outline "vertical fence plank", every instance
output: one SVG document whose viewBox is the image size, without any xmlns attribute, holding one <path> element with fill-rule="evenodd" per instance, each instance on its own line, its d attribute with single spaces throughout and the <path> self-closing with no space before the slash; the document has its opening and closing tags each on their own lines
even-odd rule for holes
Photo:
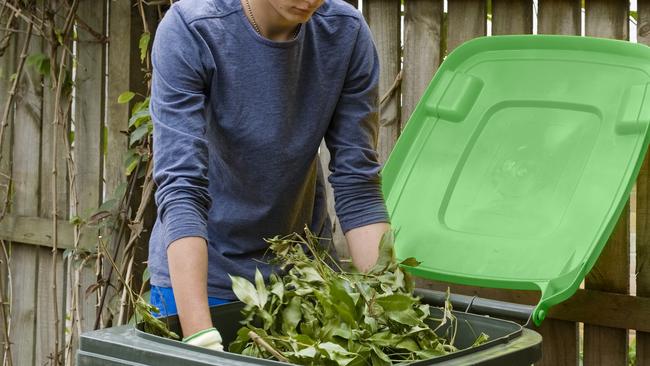
<svg viewBox="0 0 650 366">
<path fill-rule="evenodd" d="M 92 34 L 82 28 L 78 32 L 76 90 L 77 96 L 74 114 L 75 138 L 75 157 L 77 173 L 76 186 L 79 202 L 78 213 L 83 217 L 88 217 L 99 206 L 102 196 L 102 158 L 101 153 L 103 126 L 103 104 L 104 44 Z M 87 287 L 94 283 L 96 279 L 94 271 L 90 268 L 84 268 L 81 274 L 80 302 L 82 310 L 80 309 L 82 329 L 88 330 L 93 328 L 95 320 L 95 296 L 89 296 L 86 300 L 84 293 Z M 105 3 L 94 0 L 83 0 L 79 2 L 78 17 L 82 20 L 98 34 L 104 34 Z"/>
<path fill-rule="evenodd" d="M 400 71 L 400 2 L 393 0 L 365 0 L 363 4 L 363 10 L 377 46 L 381 68 L 379 87 L 379 95 L 384 97 L 396 80 Z M 380 108 L 380 128 L 378 146 L 378 150 L 380 161 L 385 162 L 392 149 L 400 132 L 400 88 L 398 87 Z"/>
<path fill-rule="evenodd" d="M 0 144 L 0 211 L 4 205 L 6 195 L 9 194 L 9 177 L 12 149 L 12 136 L 13 114 L 9 114 L 8 123 L 5 129 L 3 141 Z M 12 86 L 11 75 L 15 72 L 17 53 L 17 45 L 15 34 L 10 40 L 7 48 L 4 53 L 0 58 L 0 108 L 4 109 L 4 107 L 8 99 L 8 92 Z M 10 292 L 7 272 L 6 267 L 9 259 L 4 257 L 4 253 L 0 253 L 0 282 L 4 291 L 1 293 L 3 300 L 8 301 Z M 5 354 L 4 342 L 8 341 L 4 338 L 4 331 L 0 331 L 0 340 L 3 342 L 0 354 L 4 360 Z M 9 317 L 9 306 L 4 304 L 0 304 L 4 309 L 5 316 Z M 0 327 L 4 327 L 6 319 L 0 317 Z M 1 24 L 7 24 L 4 17 Z"/>
<path fill-rule="evenodd" d="M 646 155 L 637 180 L 637 198 L 636 217 L 637 221 L 636 246 L 636 275 L 637 296 L 641 296 L 650 297 L 650 165 L 650 157 Z M 638 8 L 638 14 L 637 37 L 638 42 L 646 45 L 650 45 L 650 0 L 639 0 L 637 4 Z M 636 348 L 637 366 L 650 366 L 650 333 L 642 332 L 637 332 Z"/>
<path fill-rule="evenodd" d="M 41 140 L 40 213 L 40 217 L 53 218 L 53 204 L 56 199 L 56 219 L 67 219 L 68 208 L 67 179 L 65 148 L 60 135 L 55 135 L 54 121 L 55 115 L 55 88 L 48 74 L 43 80 L 43 115 Z M 43 247 L 38 249 L 37 290 L 37 300 L 36 323 L 38 324 L 36 338 L 35 364 L 42 365 L 51 363 L 55 356 L 55 337 L 61 330 L 64 323 L 63 310 L 63 295 L 66 291 L 63 287 L 63 261 L 62 250 L 57 250 L 56 266 L 53 273 L 53 258 L 52 249 Z M 52 171 L 55 163 L 57 172 L 56 178 L 57 196 L 52 196 Z M 57 0 L 51 0 L 45 5 L 53 11 L 61 8 Z M 43 52 L 46 56 L 51 57 L 51 44 L 44 41 Z M 53 67 L 58 64 L 62 51 L 60 49 L 51 63 Z M 56 354 L 60 354 L 63 347 L 62 337 L 59 336 Z M 63 18 L 59 17 L 55 19 L 57 26 L 62 27 Z M 54 140 L 58 140 L 56 152 L 54 150 Z M 56 297 L 52 291 L 56 285 Z M 53 306 L 56 300 L 56 308 Z"/>
<path fill-rule="evenodd" d="M 637 296 L 641 296 L 650 297 L 650 157 L 646 155 L 637 180 L 636 225 L 637 230 L 636 237 L 636 278 Z M 646 45 L 650 45 L 650 0 L 639 0 L 637 4 L 638 8 L 637 38 L 638 42 Z M 636 332 L 636 354 L 638 366 L 650 366 L 650 333 L 642 332 Z"/>
<path fill-rule="evenodd" d="M 13 132 L 13 178 L 15 190 L 12 201 L 12 214 L 22 216 L 39 216 L 39 183 L 42 106 L 42 77 L 34 67 L 26 65 L 16 95 L 15 122 Z M 39 247 L 16 243 L 12 243 L 11 249 L 12 293 L 12 320 L 11 324 L 12 360 L 15 365 L 29 365 L 34 362 L 36 322 L 36 288 Z M 34 33 L 31 39 L 28 54 L 40 54 L 42 39 Z M 21 49 L 27 35 L 22 34 L 18 38 Z"/>
<path fill-rule="evenodd" d="M 129 110 L 128 104 L 121 104 L 117 103 L 118 96 L 129 89 L 130 75 L 130 58 L 137 55 L 131 55 L 131 6 L 130 1 L 114 1 L 110 3 L 109 23 L 108 70 L 108 85 L 106 127 L 106 138 L 107 144 L 105 154 L 105 193 L 110 196 L 119 185 L 125 181 L 125 177 L 123 163 L 128 144 L 127 136 L 122 132 L 128 128 Z"/>
<path fill-rule="evenodd" d="M 496 35 L 507 34 L 532 34 L 533 27 L 532 16 L 533 18 L 532 0 L 492 0 L 492 34 Z"/>
<path fill-rule="evenodd" d="M 636 274 L 637 296 L 650 296 L 650 177 L 649 156 L 646 155 L 638 176 L 637 183 L 637 203 L 636 212 L 637 222 L 636 251 L 637 255 L 636 270 Z M 650 333 L 642 332 L 636 332 L 636 348 L 637 366 L 650 366 Z M 642 32 L 647 32 L 648 22 L 648 14 L 647 2 L 643 8 L 639 1 L 639 42 L 648 43 L 647 34 L 641 39 Z M 646 26 L 646 31 L 641 30 Z"/>
<path fill-rule="evenodd" d="M 538 34 L 556 34 L 577 35 L 581 35 L 581 7 L 580 0 L 539 0 L 538 7 Z"/>
<path fill-rule="evenodd" d="M 37 297 L 36 320 L 38 324 L 36 338 L 35 364 L 38 365 L 50 364 L 55 354 L 54 349 L 55 333 L 60 332 L 60 328 L 65 323 L 61 313 L 63 302 L 63 264 L 62 251 L 58 249 L 57 254 L 56 279 L 57 277 L 57 313 L 59 328 L 56 327 L 56 319 L 53 310 L 53 293 L 52 252 L 51 248 L 45 247 L 38 247 L 37 289 Z M 58 356 L 62 354 L 64 340 L 59 336 L 57 351 Z"/>
<path fill-rule="evenodd" d="M 404 21 L 404 55 L 402 85 L 402 127 L 406 124 L 438 67 L 440 60 L 441 31 L 443 18 L 443 0 L 411 0 L 406 2 Z"/>
<path fill-rule="evenodd" d="M 552 319 L 547 319 L 538 330 L 543 337 L 543 357 L 537 365 L 552 366 L 577 365 L 579 356 L 578 323 Z M 538 34 L 557 34 L 580 35 L 580 0 L 539 0 Z"/>
<path fill-rule="evenodd" d="M 629 228 L 629 204 L 627 204 L 611 236 L 598 261 L 586 279 L 586 288 L 621 293 L 629 294 L 629 247 L 630 243 Z M 584 361 L 586 365 L 627 365 L 628 345 L 628 334 L 627 330 L 596 326 L 585 324 L 584 335 Z M 628 39 L 628 2 L 623 0 L 591 0 L 586 2 L 586 18 L 585 29 L 586 35 L 591 36 L 624 39 Z"/>
<path fill-rule="evenodd" d="M 629 32 L 629 20 L 628 22 L 629 12 L 628 1 L 620 0 L 591 0 L 585 2 L 585 34 L 588 36 L 608 38 L 623 40 L 627 40 Z"/>
<path fill-rule="evenodd" d="M 487 27 L 487 0 L 453 0 L 448 2 L 447 54 L 451 53 L 455 48 L 464 42 L 477 37 L 486 35 Z"/>
<path fill-rule="evenodd" d="M 106 137 L 107 144 L 105 154 L 104 174 L 105 184 L 105 191 L 108 199 L 113 198 L 118 200 L 121 198 L 112 196 L 119 185 L 126 182 L 123 164 L 128 146 L 128 138 L 122 131 L 128 130 L 129 104 L 118 104 L 117 100 L 120 94 L 130 89 L 131 72 L 130 67 L 132 56 L 139 59 L 139 55 L 132 53 L 132 37 L 137 37 L 132 31 L 131 24 L 132 20 L 131 15 L 132 10 L 131 1 L 109 1 L 109 39 L 107 60 L 108 64 L 107 96 Z M 102 290 L 107 292 L 105 299 L 105 314 L 108 315 L 109 309 L 107 305 L 109 301 L 115 294 L 115 289 L 109 285 Z M 110 267 L 110 262 L 104 261 L 104 277 L 107 278 Z M 113 241 L 112 239 L 106 243 L 110 253 L 114 253 Z M 114 275 L 111 282 L 115 284 Z M 114 231 L 111 235 L 118 235 Z"/>
</svg>

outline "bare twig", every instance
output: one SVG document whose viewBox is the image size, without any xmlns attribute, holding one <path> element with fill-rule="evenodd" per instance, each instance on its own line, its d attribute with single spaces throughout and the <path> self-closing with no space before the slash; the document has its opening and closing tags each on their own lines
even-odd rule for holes
<svg viewBox="0 0 650 366">
<path fill-rule="evenodd" d="M 117 258 L 119 252 L 121 239 L 126 228 L 128 209 L 130 206 L 141 164 L 138 162 L 135 171 L 131 174 L 128 192 L 126 199 L 122 196 L 119 207 L 124 207 L 124 217 L 118 216 L 118 219 L 120 223 L 117 236 L 113 236 L 112 240 L 114 249 L 113 258 Z M 99 329 L 101 312 L 105 303 L 107 291 L 106 290 L 101 293 L 101 297 L 99 303 L 99 307 L 95 322 L 94 329 Z M 105 280 L 105 286 L 108 287 L 115 267 L 111 266 L 106 279 Z M 121 215 L 121 209 L 118 215 Z"/>
<path fill-rule="evenodd" d="M 401 84 L 402 76 L 402 70 L 400 70 L 400 71 L 396 76 L 392 85 L 391 86 L 381 98 L 380 101 L 380 106 L 382 106 L 388 99 L 398 88 Z"/>
<path fill-rule="evenodd" d="M 51 180 L 52 202 L 52 292 L 53 311 L 55 321 L 54 344 L 54 365 L 59 365 L 59 346 L 60 340 L 58 331 L 60 324 L 58 305 L 57 267 L 58 257 L 58 217 L 57 213 L 58 209 L 57 205 L 58 193 L 57 180 L 58 172 L 57 168 L 58 144 L 62 122 L 62 120 L 66 120 L 66 114 L 61 106 L 61 96 L 65 79 L 66 62 L 67 58 L 66 51 L 61 51 L 61 60 L 58 65 L 58 77 L 55 73 L 56 64 L 52 65 L 51 70 L 51 79 L 56 84 L 55 92 L 54 115 L 52 134 L 53 143 L 52 146 L 52 175 Z M 64 40 L 68 39 L 71 32 L 73 19 L 78 5 L 78 0 L 75 0 L 69 10 L 64 24 L 63 35 Z M 53 39 L 50 57 L 51 60 L 56 60 L 57 52 L 57 41 Z M 54 23 L 50 21 L 50 33 L 54 33 Z"/>
<path fill-rule="evenodd" d="M 11 108 L 15 98 L 16 91 L 22 75 L 27 55 L 32 34 L 33 24 L 29 22 L 28 31 L 21 52 L 20 59 L 14 81 L 11 89 L 8 94 L 9 96 L 5 105 L 2 120 L 0 120 L 0 146 L 3 146 L 4 133 L 5 129 L 8 124 L 8 120 Z M 0 222 L 6 214 L 8 204 L 5 202 L 4 206 L 0 214 Z M 7 189 L 7 200 L 10 193 Z"/>
<path fill-rule="evenodd" d="M 44 34 L 43 29 L 43 23 L 37 24 L 35 23 L 38 18 L 35 14 L 31 14 L 25 9 L 20 8 L 8 2 L 5 2 L 6 6 L 15 12 L 15 16 L 19 17 L 25 22 L 35 28 L 37 34 L 42 35 Z"/>
<path fill-rule="evenodd" d="M 153 169 L 153 160 L 149 159 L 147 166 L 147 170 L 140 203 L 133 223 L 130 237 L 125 249 L 124 259 L 127 264 L 126 273 L 126 278 L 130 283 L 132 274 L 132 269 L 134 262 L 133 246 L 135 242 L 139 237 L 143 229 L 142 224 L 145 211 L 151 198 L 154 186 L 152 177 Z M 124 324 L 126 312 L 126 288 L 124 288 L 122 294 L 121 300 L 122 299 L 120 311 L 118 319 L 118 325 Z"/>
<path fill-rule="evenodd" d="M 97 41 L 103 43 L 107 42 L 107 37 L 99 32 L 98 32 L 91 27 L 82 19 L 78 16 L 76 16 L 75 19 L 79 27 L 84 30 L 91 34 Z"/>
<path fill-rule="evenodd" d="M 19 31 L 12 29 L 12 25 L 17 17 L 16 11 L 12 11 L 7 20 L 6 26 L 3 30 L 7 32 L 2 38 L 0 42 L 0 56 L 4 55 L 4 53 L 9 46 L 12 35 Z M 3 12 L 5 8 L 3 5 Z"/>
<path fill-rule="evenodd" d="M 3 281 L 0 281 L 0 313 L 2 317 L 3 325 L 2 329 L 4 337 L 4 348 L 3 346 L 4 356 L 3 365 L 12 365 L 11 350 L 11 344 L 9 331 L 10 327 L 10 319 L 11 309 L 10 305 L 11 297 L 8 299 L 4 298 L 5 289 Z M 11 278 L 11 270 L 9 264 L 9 258 L 4 240 L 0 240 L 0 244 L 2 247 L 4 258 L 6 261 L 7 278 Z M 9 309 L 7 312 L 5 309 L 5 304 L 9 304 Z"/>
<path fill-rule="evenodd" d="M 285 362 L 289 362 L 289 360 L 276 350 L 270 345 L 262 338 L 253 331 L 251 330 L 248 334 L 251 340 L 252 340 L 259 346 L 263 348 L 270 353 L 277 359 L 280 361 Z"/>
</svg>

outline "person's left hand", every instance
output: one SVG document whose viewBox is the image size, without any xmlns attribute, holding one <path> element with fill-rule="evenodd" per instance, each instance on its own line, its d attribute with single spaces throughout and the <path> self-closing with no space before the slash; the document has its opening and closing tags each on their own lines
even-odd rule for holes
<svg viewBox="0 0 650 366">
<path fill-rule="evenodd" d="M 183 343 L 218 351 L 223 351 L 222 338 L 218 330 L 213 327 L 198 332 L 190 336 L 183 339 Z"/>
</svg>

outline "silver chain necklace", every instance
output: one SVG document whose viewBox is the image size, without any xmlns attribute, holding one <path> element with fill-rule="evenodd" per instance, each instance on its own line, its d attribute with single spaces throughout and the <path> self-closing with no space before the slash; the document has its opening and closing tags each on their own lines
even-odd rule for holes
<svg viewBox="0 0 650 366">
<path fill-rule="evenodd" d="M 252 23 L 253 27 L 258 34 L 262 36 L 261 32 L 257 23 L 254 17 L 250 3 L 250 0 L 246 0 L 247 9 Z M 292 39 L 295 39 L 297 36 L 301 27 L 302 26 L 298 25 L 295 30 L 292 36 Z"/>
</svg>

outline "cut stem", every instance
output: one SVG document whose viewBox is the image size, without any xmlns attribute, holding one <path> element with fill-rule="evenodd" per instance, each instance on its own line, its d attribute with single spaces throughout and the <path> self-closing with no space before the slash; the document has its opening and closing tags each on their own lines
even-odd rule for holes
<svg viewBox="0 0 650 366">
<path fill-rule="evenodd" d="M 248 334 L 251 339 L 254 342 L 259 346 L 263 348 L 270 353 L 277 359 L 280 361 L 285 362 L 289 362 L 289 360 L 276 350 L 270 345 L 261 337 L 251 330 Z"/>
</svg>

